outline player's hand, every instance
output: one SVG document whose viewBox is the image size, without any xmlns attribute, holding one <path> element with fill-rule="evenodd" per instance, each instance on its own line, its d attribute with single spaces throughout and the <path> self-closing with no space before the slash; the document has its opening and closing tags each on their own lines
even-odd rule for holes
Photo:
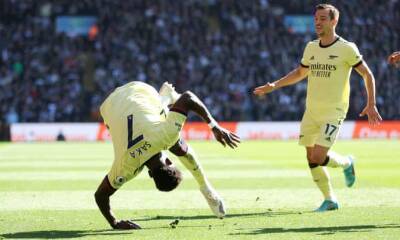
<svg viewBox="0 0 400 240">
<path fill-rule="evenodd" d="M 361 117 L 366 115 L 368 116 L 368 120 L 369 124 L 373 125 L 377 125 L 382 121 L 382 117 L 380 115 L 376 107 L 376 105 L 367 105 L 359 115 Z"/>
<path fill-rule="evenodd" d="M 237 145 L 239 142 L 240 144 L 240 139 L 238 136 L 231 132 L 219 126 L 216 126 L 212 128 L 212 131 L 217 141 L 221 143 L 224 147 L 227 145 L 233 149 L 238 146 Z"/>
<path fill-rule="evenodd" d="M 130 220 L 118 220 L 120 221 L 116 221 L 116 222 L 112 227 L 115 229 L 126 230 L 137 229 L 141 229 L 141 227 L 137 224 Z"/>
<path fill-rule="evenodd" d="M 390 64 L 395 65 L 396 63 L 400 63 L 400 51 L 396 51 L 398 52 L 394 52 L 387 58 L 387 62 Z"/>
<path fill-rule="evenodd" d="M 276 86 L 274 83 L 269 83 L 269 82 L 265 84 L 265 85 L 257 87 L 254 89 L 253 94 L 254 94 L 258 96 L 262 96 L 271 92 L 274 90 L 275 90 Z"/>
</svg>

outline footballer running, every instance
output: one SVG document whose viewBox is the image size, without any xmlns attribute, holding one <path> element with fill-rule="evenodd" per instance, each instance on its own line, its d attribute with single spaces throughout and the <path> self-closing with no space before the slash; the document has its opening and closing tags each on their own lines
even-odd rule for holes
<svg viewBox="0 0 400 240">
<path fill-rule="evenodd" d="M 375 89 L 375 80 L 371 71 L 354 43 L 348 41 L 337 35 L 335 31 L 339 18 L 339 12 L 334 6 L 327 4 L 320 4 L 316 6 L 314 18 L 314 26 L 318 39 L 310 42 L 306 45 L 300 65 L 281 79 L 271 83 L 267 83 L 254 89 L 254 94 L 260 96 L 270 93 L 277 89 L 297 83 L 307 77 L 308 79 L 306 105 L 300 128 L 299 144 L 305 147 L 307 158 L 313 179 L 324 196 L 324 200 L 316 211 L 320 212 L 339 209 L 338 201 L 333 191 L 327 167 L 336 168 L 340 166 L 343 170 L 347 187 L 351 187 L 355 182 L 354 160 L 352 156 L 343 156 L 331 150 L 347 113 L 349 105 L 350 86 L 349 79 L 353 68 L 360 74 L 364 81 L 367 94 L 366 105 L 359 116 L 367 115 L 369 123 L 373 125 L 379 124 L 382 120 L 376 106 Z"/>
</svg>

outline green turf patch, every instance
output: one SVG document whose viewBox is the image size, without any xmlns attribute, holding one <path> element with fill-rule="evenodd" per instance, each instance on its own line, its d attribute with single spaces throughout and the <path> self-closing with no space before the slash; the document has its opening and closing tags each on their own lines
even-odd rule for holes
<svg viewBox="0 0 400 240">
<path fill-rule="evenodd" d="M 120 210 L 115 213 L 125 219 L 132 219 L 142 226 L 143 230 L 129 231 L 112 231 L 97 211 L 28 211 L 6 212 L 0 216 L 1 226 L 1 237 L 8 239 L 22 239 L 33 238 L 37 239 L 80 238 L 111 239 L 240 239 L 389 239 L 400 234 L 400 224 L 395 220 L 400 213 L 400 208 L 388 208 L 375 207 L 371 208 L 350 208 L 323 214 L 311 213 L 304 209 L 262 209 L 252 208 L 236 209 L 222 221 L 210 215 L 208 211 L 195 209 L 183 211 L 163 210 L 140 210 L 136 211 Z M 169 224 L 178 218 L 179 222 L 176 228 L 171 228 Z M 6 219 L 16 220 L 11 222 Z"/>
<path fill-rule="evenodd" d="M 93 193 L 111 165 L 113 149 L 111 143 L 0 143 L 0 238 L 11 239 L 87 239 L 293 239 L 394 239 L 400 235 L 400 174 L 400 154 L 399 141 L 339 141 L 334 148 L 337 152 L 355 155 L 357 180 L 352 189 L 345 188 L 342 169 L 329 169 L 333 185 L 340 202 L 340 211 L 321 214 L 309 212 L 320 204 L 322 197 L 312 180 L 306 163 L 304 150 L 294 141 L 244 141 L 237 150 L 226 149 L 214 142 L 195 141 L 190 143 L 196 151 L 205 171 L 213 185 L 224 198 L 228 208 L 228 215 L 223 221 L 213 217 L 194 180 L 178 161 L 173 158 L 184 173 L 184 180 L 177 190 L 170 193 L 160 193 L 155 190 L 154 184 L 145 170 L 140 176 L 124 185 L 112 198 L 112 205 L 117 216 L 124 219 L 133 219 L 144 228 L 139 231 L 112 231 L 96 208 Z M 180 223 L 172 229 L 169 224 L 178 218 Z"/>
</svg>

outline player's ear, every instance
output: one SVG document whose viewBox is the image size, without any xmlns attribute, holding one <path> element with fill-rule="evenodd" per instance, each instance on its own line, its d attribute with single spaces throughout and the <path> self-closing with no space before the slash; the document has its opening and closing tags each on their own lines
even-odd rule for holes
<svg viewBox="0 0 400 240">
<path fill-rule="evenodd" d="M 339 19 L 336 18 L 332 19 L 333 25 L 334 26 L 336 26 L 338 24 L 338 20 Z"/>
</svg>

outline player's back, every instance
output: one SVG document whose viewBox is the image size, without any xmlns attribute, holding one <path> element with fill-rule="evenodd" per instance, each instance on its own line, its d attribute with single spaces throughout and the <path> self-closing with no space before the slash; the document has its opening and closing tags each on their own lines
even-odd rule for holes
<svg viewBox="0 0 400 240">
<path fill-rule="evenodd" d="M 107 97 L 100 107 L 100 111 L 106 125 L 108 125 L 114 150 L 114 160 L 113 165 L 108 175 L 110 182 L 114 188 L 118 188 L 125 182 L 139 174 L 143 168 L 145 162 L 162 151 L 171 148 L 179 139 L 179 133 L 186 119 L 185 115 L 175 112 L 171 112 L 164 114 L 159 94 L 153 87 L 145 83 L 139 82 L 132 82 L 117 88 Z"/>
<path fill-rule="evenodd" d="M 140 128 L 150 123 L 157 123 L 161 121 L 160 113 L 162 109 L 161 103 L 158 92 L 151 86 L 145 83 L 133 81 L 115 89 L 107 98 L 103 103 L 100 108 L 101 113 L 106 123 L 110 123 L 117 118 L 122 118 L 126 119 L 128 115 L 133 115 L 135 126 L 135 128 Z"/>
<path fill-rule="evenodd" d="M 136 160 L 129 161 L 130 167 L 136 169 L 140 167 L 150 157 L 160 151 L 163 146 L 163 139 L 160 129 L 163 125 L 161 123 L 165 121 L 165 116 L 159 113 L 162 111 L 161 102 L 159 95 L 155 89 L 149 85 L 141 82 L 132 82 L 117 88 L 109 95 L 100 107 L 100 111 L 105 123 L 108 125 L 114 148 L 115 159 L 121 164 L 128 164 L 123 160 L 129 158 L 130 151 Z M 135 149 L 139 149 L 140 154 L 134 155 L 136 151 Z M 142 152 L 141 148 L 146 148 Z"/>
</svg>

